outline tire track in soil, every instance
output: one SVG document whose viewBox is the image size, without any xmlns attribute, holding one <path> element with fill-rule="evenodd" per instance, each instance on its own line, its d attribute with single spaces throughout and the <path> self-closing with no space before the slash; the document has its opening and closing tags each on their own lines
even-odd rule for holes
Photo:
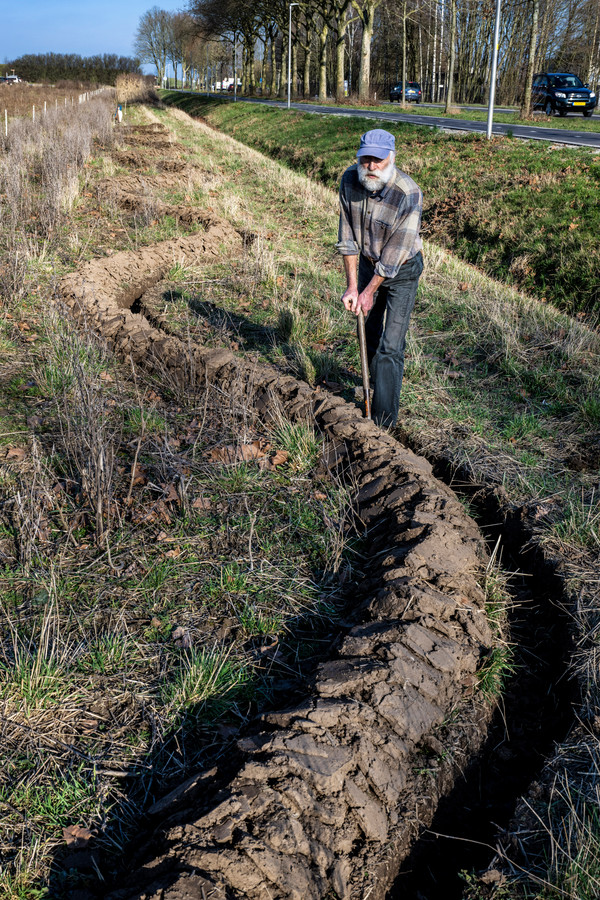
<svg viewBox="0 0 600 900">
<path fill-rule="evenodd" d="M 292 708 L 264 716 L 252 723 L 239 743 L 242 763 L 231 780 L 203 779 L 192 803 L 168 817 L 136 854 L 118 888 L 105 895 L 113 900 L 195 898 L 324 898 L 332 889 L 340 897 L 383 897 L 421 828 L 429 823 L 440 800 L 484 740 L 492 709 L 476 694 L 477 669 L 494 643 L 485 615 L 481 575 L 487 552 L 479 531 L 450 489 L 433 477 L 430 465 L 361 416 L 356 407 L 228 350 L 208 349 L 166 334 L 130 308 L 178 262 L 200 264 L 223 252 L 240 253 L 243 239 L 226 222 L 209 213 L 198 234 L 92 261 L 62 280 L 59 291 L 74 319 L 99 331 L 117 353 L 177 382 L 210 382 L 253 407 L 263 419 L 282 407 L 291 420 L 312 420 L 336 448 L 331 465 L 350 465 L 357 488 L 360 514 L 368 530 L 373 571 L 358 588 L 354 623 L 342 639 L 334 657 L 319 666 L 310 696 Z M 140 135 L 145 141 L 159 133 L 154 126 Z"/>
</svg>

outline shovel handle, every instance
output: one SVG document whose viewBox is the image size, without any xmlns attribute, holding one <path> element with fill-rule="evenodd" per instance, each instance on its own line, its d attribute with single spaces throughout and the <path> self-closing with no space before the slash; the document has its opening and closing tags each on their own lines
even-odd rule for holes
<svg viewBox="0 0 600 900">
<path fill-rule="evenodd" d="M 370 385 L 368 361 L 366 342 L 365 321 L 363 310 L 361 309 L 358 314 L 358 332 L 360 352 L 362 381 L 363 381 L 363 389 L 365 405 L 365 417 L 371 420 L 370 389 Z"/>
</svg>

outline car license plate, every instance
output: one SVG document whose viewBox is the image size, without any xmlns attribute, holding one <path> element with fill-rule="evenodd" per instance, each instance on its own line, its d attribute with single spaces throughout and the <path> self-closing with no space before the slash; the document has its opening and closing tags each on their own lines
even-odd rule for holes
<svg viewBox="0 0 600 900">
<path fill-rule="evenodd" d="M 576 101 L 572 103 L 574 104 L 572 105 L 577 106 L 584 106 L 586 105 L 585 102 L 580 102 Z"/>
</svg>

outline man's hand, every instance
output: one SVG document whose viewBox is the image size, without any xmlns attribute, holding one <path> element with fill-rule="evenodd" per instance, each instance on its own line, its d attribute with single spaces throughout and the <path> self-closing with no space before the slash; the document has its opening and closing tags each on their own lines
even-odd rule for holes
<svg viewBox="0 0 600 900">
<path fill-rule="evenodd" d="M 349 311 L 358 314 L 358 301 L 359 295 L 357 287 L 348 287 L 342 297 L 342 301 L 347 311 Z"/>
<path fill-rule="evenodd" d="M 343 257 L 348 287 L 342 296 L 342 301 L 346 309 L 358 316 L 361 309 L 366 316 L 373 307 L 376 292 L 385 279 L 382 276 L 374 274 L 368 285 L 359 294 L 357 282 L 357 269 L 358 257 L 346 255 Z"/>
<path fill-rule="evenodd" d="M 374 291 L 370 290 L 370 286 L 367 287 L 358 297 L 358 308 L 356 312 L 357 316 L 361 308 L 365 316 L 368 315 L 374 304 Z"/>
<path fill-rule="evenodd" d="M 342 301 L 346 309 L 358 316 L 361 309 L 366 316 L 370 311 L 374 304 L 374 293 L 367 287 L 363 292 L 359 293 L 357 288 L 348 288 L 342 296 Z"/>
<path fill-rule="evenodd" d="M 357 288 L 348 288 L 342 296 L 342 301 L 346 309 L 358 316 L 361 309 L 365 315 L 368 315 L 374 304 L 375 291 L 371 287 L 370 283 L 360 294 Z"/>
</svg>

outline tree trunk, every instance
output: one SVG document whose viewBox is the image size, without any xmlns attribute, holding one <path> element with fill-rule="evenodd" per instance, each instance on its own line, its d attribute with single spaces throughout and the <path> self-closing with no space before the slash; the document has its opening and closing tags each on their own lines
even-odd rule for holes
<svg viewBox="0 0 600 900">
<path fill-rule="evenodd" d="M 366 0 L 363 10 L 357 7 L 363 26 L 360 63 L 358 96 L 360 101 L 368 101 L 370 96 L 371 45 L 373 36 L 375 11 L 378 4 L 372 0 Z"/>
<path fill-rule="evenodd" d="M 457 11 L 456 6 L 457 0 L 451 0 L 451 19 L 450 36 L 449 59 L 445 111 L 448 115 L 451 109 L 453 101 L 453 91 L 454 73 L 456 53 L 456 25 Z"/>
<path fill-rule="evenodd" d="M 265 35 L 261 69 L 261 93 L 264 97 L 267 89 L 267 79 L 269 55 L 269 39 L 268 35 Z"/>
<path fill-rule="evenodd" d="M 287 39 L 282 40 L 281 65 L 279 80 L 279 87 L 278 96 L 281 98 L 285 97 L 287 88 Z"/>
<path fill-rule="evenodd" d="M 335 92 L 337 102 L 343 102 L 345 95 L 345 46 L 347 26 L 346 15 L 344 11 L 343 17 L 338 22 L 338 27 L 336 41 L 336 88 Z"/>
<path fill-rule="evenodd" d="M 294 98 L 297 96 L 297 71 L 298 49 L 297 43 L 294 39 L 292 42 L 292 54 L 291 77 L 291 97 Z"/>
<path fill-rule="evenodd" d="M 323 20 L 322 26 L 319 32 L 319 81 L 318 98 L 321 103 L 327 101 L 327 39 L 329 28 L 327 21 Z"/>
<path fill-rule="evenodd" d="M 277 87 L 277 74 L 276 51 L 276 45 L 275 36 L 272 32 L 270 43 L 271 68 L 270 73 L 270 80 L 269 93 L 272 98 L 276 95 Z"/>
<path fill-rule="evenodd" d="M 309 46 L 305 51 L 303 71 L 303 99 L 309 99 L 311 95 L 310 90 L 310 77 L 311 55 L 311 50 Z"/>
<path fill-rule="evenodd" d="M 520 114 L 521 118 L 526 119 L 530 117 L 531 113 L 531 107 L 532 85 L 535 68 L 538 33 L 539 0 L 532 0 L 533 6 L 533 11 L 531 27 L 529 53 L 524 99 Z"/>
</svg>

